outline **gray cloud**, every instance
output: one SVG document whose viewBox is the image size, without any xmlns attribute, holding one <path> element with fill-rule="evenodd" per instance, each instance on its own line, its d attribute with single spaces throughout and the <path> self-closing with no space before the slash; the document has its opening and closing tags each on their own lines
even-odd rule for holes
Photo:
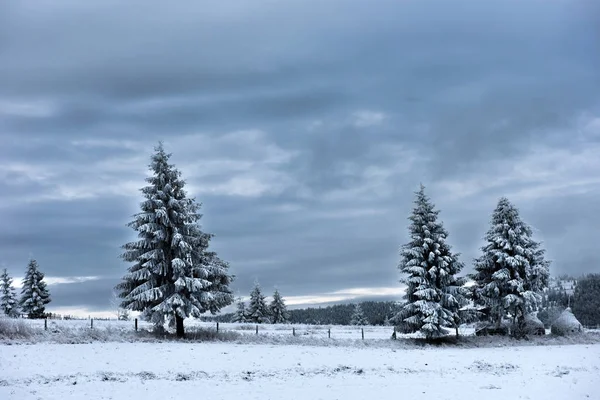
<svg viewBox="0 0 600 400">
<path fill-rule="evenodd" d="M 111 306 L 113 299 L 112 289 L 119 281 L 115 279 L 100 279 L 76 283 L 63 283 L 48 285 L 48 289 L 52 298 L 51 306 L 54 307 L 75 310 L 84 309 L 90 312 L 111 311 L 117 307 Z"/>
<path fill-rule="evenodd" d="M 598 5 L 592 1 L 437 1 L 322 1 L 318 7 L 296 0 L 279 3 L 238 0 L 209 5 L 193 2 L 177 7 L 151 2 L 13 2 L 0 5 L 0 218 L 0 263 L 19 277 L 32 253 L 49 277 L 98 276 L 98 280 L 53 285 L 54 305 L 100 310 L 107 307 L 111 288 L 127 268 L 119 259 L 119 246 L 134 237 L 125 226 L 137 209 L 152 146 L 162 138 L 189 183 L 190 194 L 204 203 L 203 227 L 216 235 L 213 244 L 237 276 L 234 289 L 246 294 L 257 277 L 267 292 L 276 285 L 288 296 L 311 296 L 356 287 L 392 287 L 397 285 L 397 250 L 407 238 L 406 227 L 413 193 L 420 181 L 425 183 L 450 233 L 450 241 L 470 269 L 497 198 L 505 194 L 515 201 L 547 247 L 553 272 L 578 274 L 599 269 L 593 241 L 599 187 L 597 153 L 600 149 L 600 25 Z"/>
</svg>

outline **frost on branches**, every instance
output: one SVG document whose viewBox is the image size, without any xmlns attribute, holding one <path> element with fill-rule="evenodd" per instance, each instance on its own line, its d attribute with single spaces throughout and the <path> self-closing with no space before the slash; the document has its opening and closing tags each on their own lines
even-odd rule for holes
<svg viewBox="0 0 600 400">
<path fill-rule="evenodd" d="M 170 154 L 165 153 L 161 142 L 152 157 L 150 167 L 153 176 L 146 179 L 149 184 L 141 190 L 145 199 L 141 204 L 141 211 L 128 226 L 137 231 L 139 240 L 124 244 L 122 258 L 131 264 L 127 274 L 116 288 L 122 301 L 121 306 L 126 309 L 142 312 L 142 317 L 160 328 L 167 322 L 171 326 L 175 325 L 177 336 L 184 337 L 184 318 L 197 317 L 206 312 L 214 313 L 233 302 L 233 296 L 229 286 L 232 280 L 227 263 L 217 257 L 216 253 L 207 251 L 212 234 L 203 233 L 198 224 L 201 217 L 199 211 L 200 205 L 184 191 L 185 182 L 181 178 L 181 173 L 169 162 Z"/>
<path fill-rule="evenodd" d="M 5 268 L 0 276 L 0 312 L 5 315 L 10 317 L 14 317 L 18 316 L 18 302 L 17 298 L 16 291 L 12 285 L 12 279 L 9 275 L 7 269 Z"/>
<path fill-rule="evenodd" d="M 401 248 L 401 258 L 398 268 L 406 277 L 401 281 L 407 285 L 405 298 L 406 302 L 394 320 L 398 322 L 398 330 L 406 333 L 419 332 L 429 339 L 439 338 L 448 334 L 447 328 L 457 328 L 460 323 L 459 308 L 466 303 L 467 290 L 463 286 L 466 280 L 455 276 L 464 266 L 458 259 L 458 254 L 452 254 L 450 246 L 446 243 L 447 233 L 438 219 L 438 212 L 424 192 L 423 185 L 416 194 L 415 206 L 409 221 L 410 242 Z"/>
<path fill-rule="evenodd" d="M 256 281 L 255 286 L 250 295 L 250 301 L 249 303 L 247 320 L 248 322 L 257 323 L 267 323 L 270 321 L 269 310 L 265 301 L 265 297 L 262 293 L 259 285 Z"/>
<path fill-rule="evenodd" d="M 352 313 L 350 324 L 353 325 L 357 325 L 361 326 L 365 325 L 369 325 L 369 322 L 365 316 L 362 308 L 360 304 L 356 303 L 354 308 L 353 315 Z"/>
<path fill-rule="evenodd" d="M 239 298 L 236 305 L 236 311 L 233 316 L 232 321 L 232 322 L 243 323 L 247 322 L 247 312 L 245 304 L 242 299 L 243 298 Z"/>
<path fill-rule="evenodd" d="M 38 268 L 37 260 L 31 259 L 28 265 L 25 277 L 23 280 L 22 294 L 20 304 L 22 312 L 27 314 L 30 319 L 45 317 L 45 305 L 51 301 L 44 279 L 44 275 Z"/>
<path fill-rule="evenodd" d="M 280 324 L 288 322 L 289 319 L 289 315 L 287 311 L 287 308 L 278 290 L 275 290 L 271 304 L 270 303 L 269 308 L 271 319 L 272 324 Z"/>
<path fill-rule="evenodd" d="M 485 236 L 486 244 L 482 249 L 483 255 L 476 260 L 473 278 L 476 284 L 473 288 L 474 298 L 477 303 L 485 307 L 488 321 L 500 326 L 503 318 L 508 317 L 519 326 L 524 325 L 526 314 L 537 310 L 542 301 L 542 291 L 548 286 L 549 272 L 549 262 L 544 259 L 544 250 L 540 247 L 540 243 L 532 240 L 532 229 L 520 219 L 518 209 L 505 198 L 501 198 L 492 216 L 491 226 Z"/>
</svg>

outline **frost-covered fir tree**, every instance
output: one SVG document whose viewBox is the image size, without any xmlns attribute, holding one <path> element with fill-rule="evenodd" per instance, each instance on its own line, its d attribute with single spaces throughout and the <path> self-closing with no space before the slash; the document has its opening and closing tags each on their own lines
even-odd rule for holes
<svg viewBox="0 0 600 400">
<path fill-rule="evenodd" d="M 354 307 L 353 313 L 351 317 L 350 324 L 353 325 L 358 325 L 362 326 L 365 325 L 369 325 L 369 322 L 365 316 L 362 308 L 360 304 L 358 302 Z"/>
<path fill-rule="evenodd" d="M 7 269 L 5 268 L 0 276 L 0 312 L 5 315 L 10 317 L 14 317 L 18 316 L 18 301 L 15 288 L 12 285 L 13 280 L 9 275 Z"/>
<path fill-rule="evenodd" d="M 289 314 L 288 314 L 286 305 L 278 290 L 274 290 L 273 299 L 269 306 L 271 321 L 274 324 L 279 324 L 288 322 L 289 318 Z"/>
<path fill-rule="evenodd" d="M 260 286 L 257 281 L 250 295 L 250 300 L 248 309 L 247 320 L 248 322 L 257 323 L 268 323 L 270 320 L 269 310 L 265 300 L 265 296 L 262 294 Z"/>
<path fill-rule="evenodd" d="M 45 305 L 51 301 L 50 296 L 44 281 L 44 275 L 39 269 L 37 261 L 33 259 L 31 259 L 28 265 L 26 273 L 23 281 L 20 304 L 22 312 L 28 315 L 28 318 L 45 318 Z"/>
<path fill-rule="evenodd" d="M 180 172 L 169 161 L 171 154 L 167 154 L 161 142 L 155 149 L 149 168 L 152 174 L 146 181 L 149 185 L 141 189 L 144 199 L 141 205 L 141 211 L 128 226 L 136 231 L 139 239 L 124 245 L 122 257 L 126 262 L 132 263 L 127 274 L 116 288 L 122 301 L 121 307 L 134 311 L 141 311 L 143 318 L 153 323 L 158 328 L 162 328 L 166 322 L 175 327 L 177 336 L 184 337 L 184 318 L 197 317 L 206 312 L 214 313 L 233 302 L 233 296 L 229 286 L 233 277 L 228 273 L 229 265 L 207 249 L 212 235 L 202 231 L 199 225 L 201 205 L 192 198 L 188 198 Z"/>
<path fill-rule="evenodd" d="M 391 324 L 389 316 L 386 315 L 383 323 L 383 326 L 391 326 Z"/>
<path fill-rule="evenodd" d="M 407 285 L 405 298 L 406 302 L 394 320 L 398 323 L 398 330 L 407 333 L 420 332 L 428 339 L 440 338 L 448 334 L 447 328 L 457 328 L 460 322 L 459 309 L 465 303 L 468 292 L 464 287 L 465 279 L 456 276 L 464 266 L 458 259 L 459 254 L 452 254 L 451 246 L 446 243 L 448 233 L 438 219 L 439 211 L 434 209 L 434 205 L 425 193 L 425 187 L 421 185 L 414 202 L 415 206 L 409 220 L 410 242 L 402 246 L 400 253 L 401 259 L 398 267 L 405 277 L 400 281 Z"/>
<path fill-rule="evenodd" d="M 245 304 L 241 297 L 240 297 L 237 302 L 237 307 L 232 319 L 232 322 L 243 323 L 247 322 L 247 312 Z"/>
<path fill-rule="evenodd" d="M 532 229 L 520 218 L 518 210 L 507 198 L 500 198 L 491 220 L 491 226 L 485 236 L 486 245 L 481 248 L 483 253 L 475 262 L 475 272 L 472 277 L 475 282 L 473 293 L 476 303 L 486 308 L 486 319 L 490 322 L 500 326 L 502 319 L 508 317 L 519 326 L 523 325 L 527 314 L 538 309 L 542 301 L 542 292 L 548 286 L 549 272 L 549 262 L 544 259 L 545 251 L 541 248 L 541 244 L 532 239 Z"/>
</svg>

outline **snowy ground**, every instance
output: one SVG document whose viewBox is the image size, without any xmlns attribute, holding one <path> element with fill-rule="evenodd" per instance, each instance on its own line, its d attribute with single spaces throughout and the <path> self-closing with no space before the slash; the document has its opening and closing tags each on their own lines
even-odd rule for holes
<svg viewBox="0 0 600 400">
<path fill-rule="evenodd" d="M 156 343 L 97 343 L 73 345 L 64 344 L 0 345 L 0 400 L 52 399 L 162 399 L 208 398 L 213 399 L 363 399 L 378 398 L 441 399 L 477 398 L 489 400 L 500 399 L 600 399 L 600 345 L 540 346 L 465 349 L 453 348 L 394 349 L 347 347 L 319 347 L 288 345 L 261 345 L 221 343 L 160 342 Z"/>
</svg>

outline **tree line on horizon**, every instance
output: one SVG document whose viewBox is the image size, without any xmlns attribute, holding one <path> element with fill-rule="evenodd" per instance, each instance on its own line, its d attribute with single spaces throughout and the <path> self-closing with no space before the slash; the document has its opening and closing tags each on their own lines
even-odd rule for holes
<svg viewBox="0 0 600 400">
<path fill-rule="evenodd" d="M 401 306 L 397 301 L 366 301 L 357 303 L 336 304 L 320 307 L 311 307 L 291 309 L 287 310 L 288 319 L 284 323 L 296 324 L 319 325 L 370 325 L 391 326 L 391 320 L 397 313 Z M 222 323 L 241 322 L 253 323 L 254 321 L 239 319 L 239 308 L 234 312 L 226 313 L 213 316 L 203 316 L 202 320 Z"/>
</svg>

